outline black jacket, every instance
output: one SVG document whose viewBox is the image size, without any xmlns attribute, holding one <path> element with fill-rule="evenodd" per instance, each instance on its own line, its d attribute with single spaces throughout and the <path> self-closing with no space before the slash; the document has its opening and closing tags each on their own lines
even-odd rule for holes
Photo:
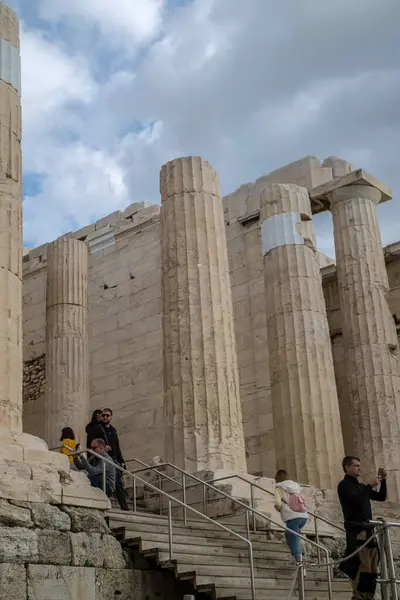
<svg viewBox="0 0 400 600">
<path fill-rule="evenodd" d="M 382 480 L 379 492 L 375 491 L 370 485 L 365 485 L 359 482 L 357 478 L 346 474 L 344 478 L 338 485 L 338 494 L 344 517 L 345 530 L 350 531 L 362 531 L 365 527 L 368 521 L 372 519 L 371 500 L 385 502 L 387 495 L 386 479 Z"/>
<path fill-rule="evenodd" d="M 103 439 L 107 445 L 111 447 L 111 449 L 108 453 L 111 458 L 116 461 L 120 464 L 125 463 L 121 450 L 118 436 L 117 431 L 112 425 L 107 426 L 101 423 L 94 425 L 87 430 L 87 446 L 89 449 L 91 444 L 94 439 Z"/>
</svg>

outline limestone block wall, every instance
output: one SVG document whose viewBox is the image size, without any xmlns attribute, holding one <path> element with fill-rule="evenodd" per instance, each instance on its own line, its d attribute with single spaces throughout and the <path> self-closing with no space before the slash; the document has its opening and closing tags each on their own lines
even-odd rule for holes
<svg viewBox="0 0 400 600">
<path fill-rule="evenodd" d="M 135 203 L 122 212 L 115 213 L 77 232 L 66 234 L 86 242 L 89 247 L 89 316 L 90 392 L 90 411 L 110 405 L 115 414 L 114 423 L 118 429 L 126 458 L 136 457 L 149 459 L 156 455 L 164 455 L 162 360 L 160 231 L 159 206 L 148 203 Z M 46 354 L 45 328 L 46 324 L 46 286 L 47 244 L 28 252 L 24 259 L 23 318 L 25 370 L 30 373 Z M 44 438 L 44 393 L 28 393 L 28 374 L 24 408 L 24 425 L 27 432 Z"/>
<path fill-rule="evenodd" d="M 268 344 L 261 244 L 261 232 L 258 214 L 252 215 L 248 218 L 242 219 L 235 214 L 235 206 L 230 205 L 230 197 L 224 198 L 226 228 L 234 313 L 239 372 L 240 390 L 248 472 L 255 475 L 272 474 L 275 468 L 275 451 L 272 416 L 271 393 L 269 371 Z"/>
<path fill-rule="evenodd" d="M 41 398 L 45 392 L 46 374 L 46 357 L 44 354 L 36 358 L 24 362 L 23 371 L 23 401 L 24 403 L 37 400 Z"/>
</svg>

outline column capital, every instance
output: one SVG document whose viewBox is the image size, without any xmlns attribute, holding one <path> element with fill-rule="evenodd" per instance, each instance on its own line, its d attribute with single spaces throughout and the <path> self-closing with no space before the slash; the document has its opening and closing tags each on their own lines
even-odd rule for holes
<svg viewBox="0 0 400 600">
<path fill-rule="evenodd" d="M 374 200 L 377 204 L 391 200 L 393 196 L 390 188 L 362 169 L 358 169 L 341 177 L 338 177 L 322 185 L 312 189 L 310 193 L 311 200 L 317 200 L 321 202 L 330 204 L 335 197 L 340 196 L 334 192 L 340 192 L 341 199 L 348 194 L 347 198 L 358 191 L 353 189 L 356 186 L 361 186 L 364 188 L 371 188 L 371 194 Z"/>
<path fill-rule="evenodd" d="M 192 194 L 204 192 L 208 193 L 214 196 L 221 196 L 220 185 L 218 174 L 209 162 L 198 156 L 189 156 L 172 160 L 167 163 L 161 168 L 160 177 L 160 190 L 162 203 L 178 194 L 190 193 Z"/>
</svg>

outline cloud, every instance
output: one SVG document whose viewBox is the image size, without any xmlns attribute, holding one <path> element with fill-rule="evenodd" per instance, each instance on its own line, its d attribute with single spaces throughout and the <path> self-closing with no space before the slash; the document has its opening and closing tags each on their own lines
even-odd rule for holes
<svg viewBox="0 0 400 600">
<path fill-rule="evenodd" d="M 163 0 L 39 0 L 39 15 L 46 20 L 58 21 L 66 19 L 76 22 L 83 20 L 82 27 L 96 25 L 104 36 L 109 36 L 109 44 L 117 46 L 121 44 L 121 41 L 127 45 L 132 45 L 136 43 L 143 43 L 153 38 L 157 33 L 161 25 L 163 5 Z"/>
<path fill-rule="evenodd" d="M 51 194 L 58 194 L 58 214 L 80 222 L 93 213 L 68 195 L 70 176 L 75 177 L 78 188 L 92 190 L 88 177 L 101 180 L 103 165 L 109 165 L 116 178 L 105 184 L 95 217 L 115 210 L 117 201 L 159 200 L 158 182 L 160 165 L 178 155 L 201 154 L 218 169 L 225 194 L 242 184 L 309 153 L 322 158 L 335 154 L 363 167 L 394 188 L 395 196 L 400 193 L 396 162 L 400 125 L 399 100 L 400 92 L 399 39 L 396 28 L 400 15 L 399 0 L 338 0 L 334 3 L 306 0 L 298 2 L 263 0 L 190 0 L 183 3 L 150 1 L 141 3 L 144 12 L 134 10 L 136 3 L 130 0 L 123 13 L 124 1 L 92 0 L 38 0 L 42 32 L 28 31 L 36 43 L 35 76 L 27 80 L 25 127 L 29 140 L 24 148 L 27 164 L 46 174 L 41 200 L 43 208 L 55 202 Z M 395 241 L 399 236 L 395 224 L 400 220 L 400 205 L 395 200 L 379 209 L 384 242 Z M 329 214 L 316 219 L 320 248 L 332 254 L 333 241 Z M 63 160 L 63 152 L 78 161 L 85 157 L 86 170 L 78 169 L 79 163 Z M 45 75 L 48 69 L 55 74 L 52 83 Z M 54 103 L 47 112 L 40 107 L 47 102 Z M 46 235 L 51 235 L 52 227 L 46 225 Z M 36 82 L 43 82 L 44 94 Z M 44 234 L 37 234 L 35 240 L 42 240 Z"/>
</svg>

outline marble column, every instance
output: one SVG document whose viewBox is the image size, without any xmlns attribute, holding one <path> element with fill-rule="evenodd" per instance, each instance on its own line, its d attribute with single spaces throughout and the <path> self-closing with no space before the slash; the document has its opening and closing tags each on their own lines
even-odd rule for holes
<svg viewBox="0 0 400 600">
<path fill-rule="evenodd" d="M 325 192 L 330 204 L 333 220 L 337 267 L 338 290 L 342 314 L 343 335 L 346 352 L 347 378 L 350 411 L 347 417 L 352 430 L 352 452 L 361 458 L 365 473 L 371 475 L 376 474 L 379 467 L 386 467 L 389 472 L 388 482 L 391 500 L 400 501 L 400 378 L 398 341 L 395 324 L 388 305 L 388 295 L 389 287 L 376 209 L 378 203 L 391 197 L 390 190 L 361 170 L 334 181 Z"/>
<path fill-rule="evenodd" d="M 340 477 L 343 444 L 330 338 L 309 198 L 307 190 L 294 184 L 271 184 L 261 192 L 262 244 L 263 248 L 271 385 L 277 466 L 288 471 L 290 477 L 304 484 L 310 484 L 318 488 L 333 488 Z"/>
<path fill-rule="evenodd" d="M 58 446 L 62 427 L 70 426 L 83 445 L 85 443 L 84 429 L 88 416 L 89 392 L 88 344 L 87 323 L 87 289 L 88 255 L 86 243 L 69 238 L 57 240 L 48 246 L 47 259 L 47 318 L 46 337 L 47 343 L 46 366 L 45 425 L 45 437 L 50 448 Z"/>
<path fill-rule="evenodd" d="M 18 20 L 14 12 L 1 2 L 0 7 L 0 193 L 0 412 L 0 429 L 17 435 L 22 433 L 22 215 L 21 124 L 19 30 Z"/>
<path fill-rule="evenodd" d="M 164 397 L 167 425 L 166 453 L 168 460 L 192 472 L 222 469 L 245 471 L 246 466 L 231 293 L 224 216 L 218 175 L 208 162 L 199 157 L 187 157 L 173 160 L 162 167 L 160 181 L 162 205 L 162 289 L 164 344 Z"/>
</svg>

